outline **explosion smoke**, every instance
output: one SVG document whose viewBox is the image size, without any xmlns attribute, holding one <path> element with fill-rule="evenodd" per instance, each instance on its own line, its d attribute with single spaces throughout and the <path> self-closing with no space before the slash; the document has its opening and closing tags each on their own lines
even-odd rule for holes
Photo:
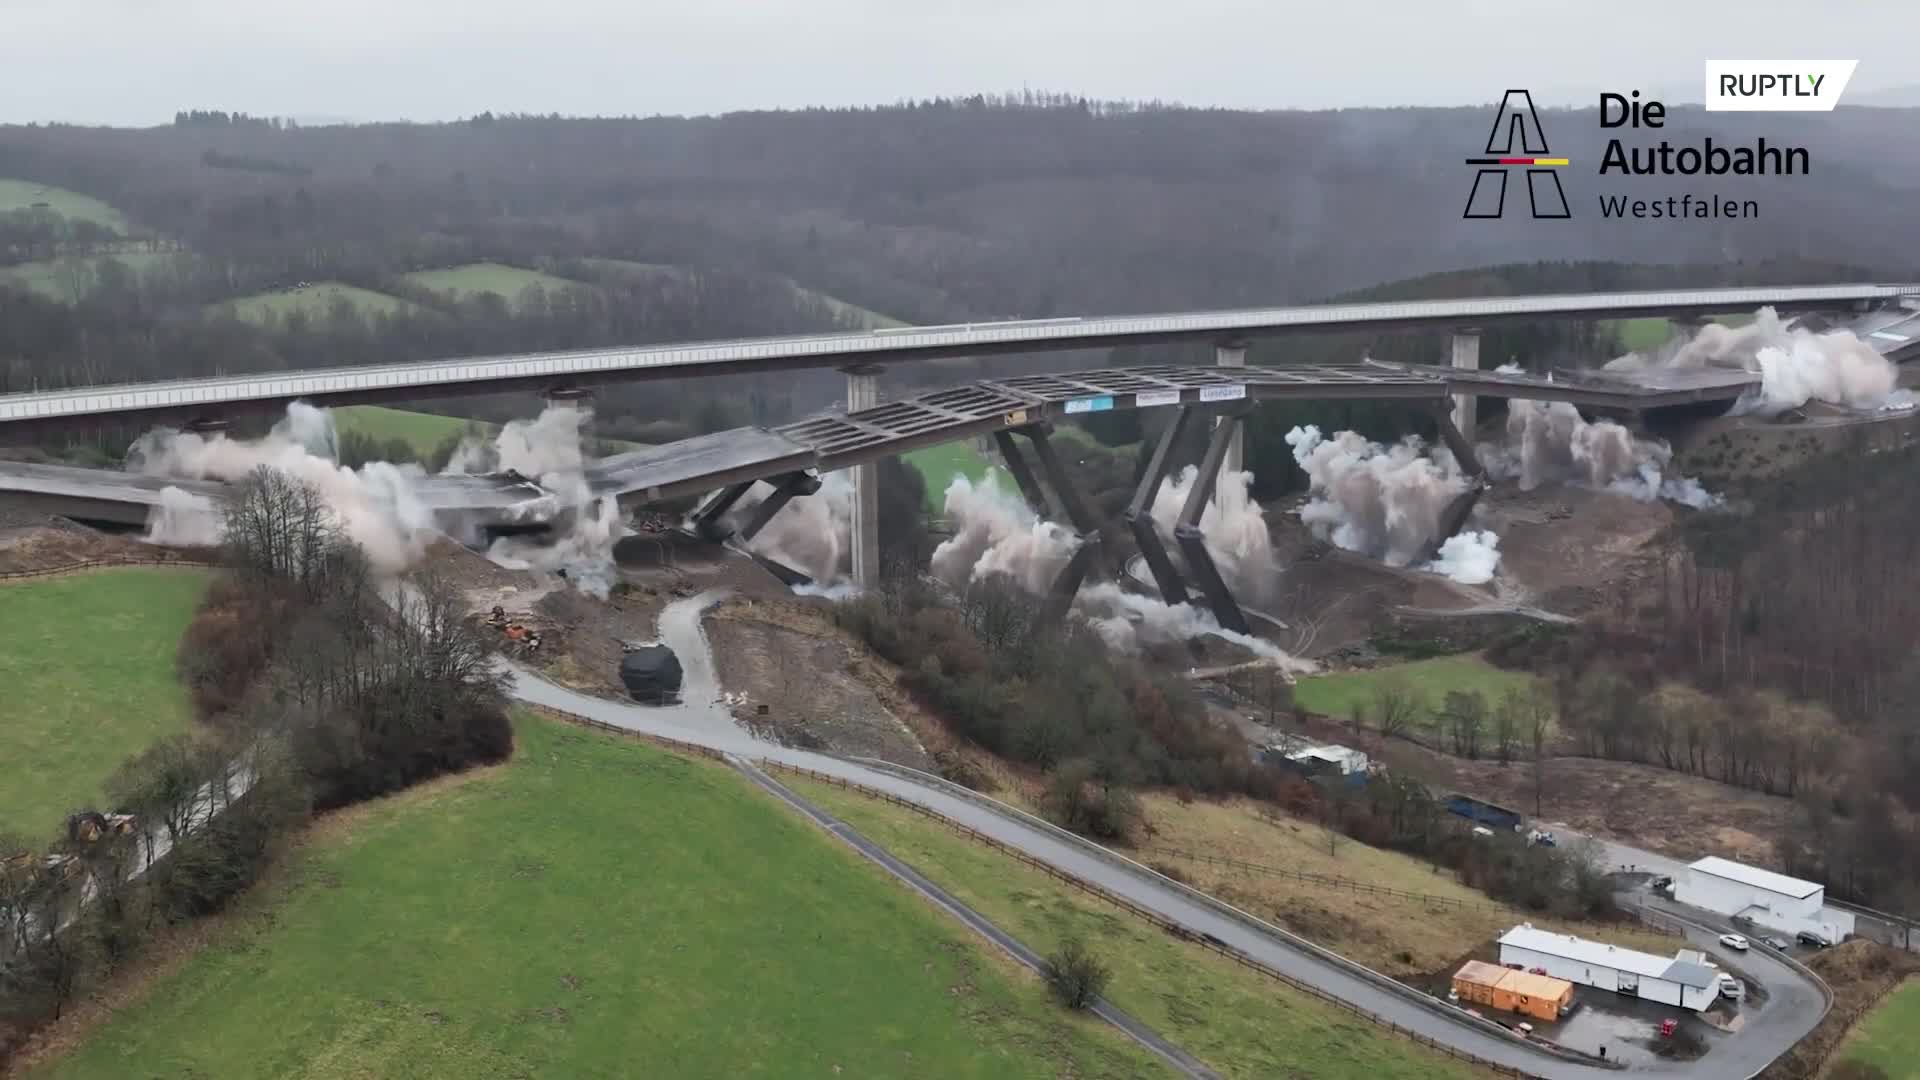
<svg viewBox="0 0 1920 1080">
<path fill-rule="evenodd" d="M 1038 518 L 1019 496 L 1003 491 L 991 475 L 978 487 L 964 476 L 956 476 L 945 494 L 945 511 L 956 532 L 933 552 L 930 571 L 937 578 L 959 588 L 1000 576 L 1033 595 L 1042 595 L 1073 554 L 1075 534 L 1061 526 Z M 1148 644 L 1177 644 L 1198 636 L 1213 636 L 1234 642 L 1292 671 L 1312 670 L 1312 665 L 1297 660 L 1264 640 L 1222 629 L 1209 611 L 1187 605 L 1170 606 L 1157 599 L 1126 592 L 1111 582 L 1085 585 L 1075 597 L 1074 610 L 1115 650 L 1131 653 Z M 1215 522 L 1244 518 L 1246 511 L 1229 505 Z M 1209 535 L 1210 549 L 1217 540 Z"/>
<path fill-rule="evenodd" d="M 843 471 L 824 474 L 819 490 L 812 495 L 793 498 L 747 544 L 748 549 L 808 575 L 819 590 L 831 589 L 846 582 L 853 512 L 853 484 L 848 474 Z M 752 488 L 728 518 L 736 528 L 748 521 L 757 507 L 775 491 L 772 485 L 763 481 Z"/>
<path fill-rule="evenodd" d="M 328 413 L 296 402 L 265 438 L 252 441 L 234 440 L 219 432 L 210 436 L 158 428 L 138 438 L 127 454 L 127 470 L 151 476 L 238 482 L 259 466 L 273 467 L 316 488 L 336 515 L 346 535 L 365 549 L 373 566 L 387 573 L 398 573 L 419 560 L 435 532 L 432 513 L 412 495 L 412 481 L 426 474 L 418 467 L 371 463 L 356 472 L 315 453 L 315 448 L 329 452 L 338 445 Z M 170 488 L 162 492 L 162 502 L 150 519 L 148 539 L 159 543 L 203 543 L 220 532 L 186 492 Z"/>
<path fill-rule="evenodd" d="M 1843 329 L 1822 333 L 1784 326 L 1774 308 L 1762 308 L 1751 323 L 1737 328 L 1709 322 L 1690 339 L 1647 353 L 1629 353 L 1604 365 L 1609 370 L 1721 367 L 1757 373 L 1763 378 L 1760 390 L 1735 406 L 1734 413 L 1775 413 L 1816 401 L 1865 412 L 1909 403 L 1904 399 L 1893 400 L 1897 375 L 1894 365 L 1851 331 Z"/>
<path fill-rule="evenodd" d="M 1270 534 L 1262 509 L 1249 493 L 1254 474 L 1247 471 L 1223 471 L 1218 477 L 1211 500 L 1204 507 L 1198 525 L 1209 552 L 1221 574 L 1236 594 L 1259 606 L 1269 599 L 1277 576 Z M 1156 528 L 1165 541 L 1173 541 L 1178 518 L 1198 478 L 1198 467 L 1189 465 L 1177 475 L 1162 479 L 1149 512 Z"/>
<path fill-rule="evenodd" d="M 1445 448 L 1428 449 L 1413 435 L 1388 448 L 1347 430 L 1326 439 L 1315 425 L 1293 428 L 1286 437 L 1297 462 L 1309 478 L 1311 499 L 1301 511 L 1301 519 L 1319 536 L 1340 547 L 1381 559 L 1390 566 L 1406 566 L 1425 556 L 1439 538 L 1442 516 L 1449 503 L 1469 490 L 1472 483 Z M 1497 553 L 1490 544 L 1478 558 L 1497 562 Z"/>
<path fill-rule="evenodd" d="M 1647 501 L 1663 498 L 1702 510 L 1721 502 L 1692 478 L 1665 476 L 1672 459 L 1671 449 L 1662 441 L 1636 438 L 1621 425 L 1611 421 L 1588 422 L 1571 403 L 1516 400 L 1509 402 L 1505 445 L 1483 444 L 1477 450 L 1490 475 L 1498 479 L 1517 479 L 1522 490 L 1530 491 L 1546 482 L 1569 481 Z"/>
<path fill-rule="evenodd" d="M 251 441 L 157 428 L 138 439 L 128 453 L 128 470 L 154 476 L 236 482 L 261 465 L 275 468 L 316 488 L 338 518 L 346 536 L 365 549 L 372 564 L 384 573 L 398 573 L 417 563 L 439 531 L 432 511 L 415 495 L 415 485 L 427 475 L 419 466 L 372 462 L 354 470 L 335 463 L 338 441 L 329 412 L 296 401 L 265 438 Z M 593 499 L 585 482 L 580 427 L 586 414 L 575 408 L 551 405 L 536 420 L 509 422 L 492 445 L 463 445 L 455 473 L 491 463 L 535 478 L 558 496 L 572 527 L 551 542 L 504 537 L 494 543 L 488 557 L 511 567 L 564 571 L 577 588 L 605 597 L 614 579 L 613 544 L 625 531 L 613 498 Z M 167 488 L 150 518 L 148 539 L 161 543 L 204 544 L 217 542 L 222 529 L 217 510 L 184 490 Z"/>
</svg>

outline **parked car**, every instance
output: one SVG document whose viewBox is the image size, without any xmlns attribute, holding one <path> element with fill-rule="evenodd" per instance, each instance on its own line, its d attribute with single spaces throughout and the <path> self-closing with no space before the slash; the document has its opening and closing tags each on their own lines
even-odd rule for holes
<svg viewBox="0 0 1920 1080">
<path fill-rule="evenodd" d="M 1729 919 L 1734 925 L 1746 927 L 1750 927 L 1754 926 L 1754 921 L 1752 917 L 1744 914 L 1736 914 Z"/>
<path fill-rule="evenodd" d="M 1786 952 L 1792 948 L 1791 943 L 1784 939 L 1776 936 L 1771 936 L 1762 940 L 1764 944 L 1777 951 Z"/>
<path fill-rule="evenodd" d="M 1739 1001 L 1744 999 L 1744 984 L 1732 976 L 1723 974 L 1720 979 L 1719 991 L 1721 996 L 1732 1001 Z"/>
<path fill-rule="evenodd" d="M 1671 890 L 1674 884 L 1674 879 L 1670 876 L 1660 876 L 1653 879 L 1651 887 L 1654 891 L 1663 892 Z"/>
<path fill-rule="evenodd" d="M 1796 941 L 1817 948 L 1825 948 L 1831 945 L 1830 941 L 1820 933 L 1813 931 L 1801 931 L 1796 936 Z"/>
<path fill-rule="evenodd" d="M 1472 835 L 1478 838 L 1491 838 L 1493 835 L 1493 831 L 1483 826 L 1474 826 L 1471 831 Z"/>
<path fill-rule="evenodd" d="M 1728 948 L 1738 951 L 1747 951 L 1750 946 L 1748 939 L 1742 935 L 1733 933 L 1719 935 L 1719 942 Z"/>
<path fill-rule="evenodd" d="M 1528 834 L 1528 839 L 1531 844 L 1542 846 L 1553 847 L 1557 846 L 1557 838 L 1553 832 L 1535 829 Z"/>
</svg>

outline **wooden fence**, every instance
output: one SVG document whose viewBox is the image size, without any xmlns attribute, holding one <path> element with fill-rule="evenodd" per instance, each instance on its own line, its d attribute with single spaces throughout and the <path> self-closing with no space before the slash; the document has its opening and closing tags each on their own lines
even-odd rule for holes
<svg viewBox="0 0 1920 1080">
<path fill-rule="evenodd" d="M 81 561 L 58 566 L 16 571 L 0 571 L 0 581 L 21 580 L 52 577 L 93 569 L 146 566 L 206 568 L 215 565 L 213 554 L 204 557 L 188 556 L 123 556 Z"/>
<path fill-rule="evenodd" d="M 1101 886 L 1068 873 L 1017 848 L 944 815 L 930 807 L 838 777 L 775 761 L 762 761 L 763 767 L 812 779 L 918 813 L 978 843 L 986 845 L 1073 888 L 1119 908 L 1181 940 L 1195 943 L 1273 980 L 1443 1054 L 1503 1076 L 1531 1078 L 1535 1076 L 1458 1049 L 1390 1021 L 1384 1017 L 1340 999 L 1269 966 L 1210 935 L 1196 933 Z"/>
</svg>

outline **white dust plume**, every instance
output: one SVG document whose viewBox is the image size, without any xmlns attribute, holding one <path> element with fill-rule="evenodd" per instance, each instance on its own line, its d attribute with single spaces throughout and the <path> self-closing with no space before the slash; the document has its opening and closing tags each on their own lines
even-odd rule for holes
<svg viewBox="0 0 1920 1080">
<path fill-rule="evenodd" d="M 934 577 L 960 587 L 996 575 L 1007 577 L 1028 593 L 1041 596 L 1070 558 L 1076 543 L 1072 530 L 1038 518 L 1019 496 L 1004 492 L 990 473 L 978 487 L 964 475 L 955 475 L 945 494 L 944 510 L 954 534 L 935 548 L 929 566 Z"/>
<path fill-rule="evenodd" d="M 1350 430 L 1326 438 L 1315 425 L 1293 428 L 1286 436 L 1296 461 L 1309 478 L 1310 499 L 1301 511 L 1301 519 L 1319 536 L 1342 548 L 1378 558 L 1392 566 L 1406 566 L 1423 558 L 1439 538 L 1442 515 L 1449 504 L 1470 489 L 1472 482 L 1445 448 L 1428 448 L 1414 435 L 1388 448 Z"/>
<path fill-rule="evenodd" d="M 819 490 L 810 496 L 798 496 L 788 501 L 746 545 L 749 550 L 810 576 L 816 589 L 830 589 L 846 582 L 848 577 L 853 507 L 853 484 L 850 475 L 843 471 L 822 475 Z M 726 518 L 736 529 L 743 527 L 764 500 L 776 490 L 770 483 L 762 482 L 755 484 Z"/>
<path fill-rule="evenodd" d="M 1498 536 L 1490 531 L 1463 530 L 1442 543 L 1434 559 L 1421 568 L 1464 584 L 1484 584 L 1494 579 L 1499 563 Z"/>
<path fill-rule="evenodd" d="M 1223 578 L 1237 595 L 1258 606 L 1269 598 L 1275 582 L 1276 567 L 1269 528 L 1262 509 L 1249 493 L 1254 476 L 1250 471 L 1222 471 L 1215 485 L 1213 495 L 1202 511 L 1198 525 L 1209 552 Z M 1198 478 L 1198 467 L 1190 465 L 1161 481 L 1149 513 L 1162 538 L 1172 543 L 1177 520 Z"/>
<path fill-rule="evenodd" d="M 1862 412 L 1900 406 L 1905 399 L 1894 398 L 1897 372 L 1893 364 L 1849 329 L 1820 332 L 1785 325 L 1773 308 L 1761 308 L 1751 323 L 1737 328 L 1709 322 L 1691 337 L 1649 352 L 1627 354 L 1604 365 L 1608 370 L 1636 370 L 1652 368 L 1733 368 L 1761 375 L 1761 389 L 1734 407 L 1736 412 L 1775 413 L 1817 401 Z"/>
<path fill-rule="evenodd" d="M 224 522 L 221 506 L 207 498 L 174 486 L 162 488 L 159 502 L 150 512 L 145 539 L 149 542 L 181 546 L 217 546 L 223 541 Z"/>
<path fill-rule="evenodd" d="M 296 402 L 265 438 L 254 440 L 231 439 L 223 433 L 206 435 L 161 428 L 149 432 L 135 441 L 126 458 L 129 471 L 157 477 L 238 482 L 259 466 L 270 466 L 310 485 L 320 493 L 339 520 L 345 534 L 365 549 L 374 567 L 395 574 L 417 561 L 435 534 L 432 512 L 413 495 L 413 483 L 425 474 L 418 467 L 371 463 L 358 470 L 344 468 L 326 456 L 338 445 L 329 413 Z M 166 495 L 150 518 L 148 539 L 163 543 L 204 543 L 212 534 L 203 517 L 194 515 L 180 496 Z"/>
<path fill-rule="evenodd" d="M 1509 401 L 1505 444 L 1481 444 L 1478 453 L 1489 474 L 1497 479 L 1516 479 L 1521 489 L 1529 491 L 1549 482 L 1570 482 L 1596 489 L 1613 491 L 1643 501 L 1665 499 L 1704 510 L 1721 502 L 1692 478 L 1670 475 L 1672 451 L 1663 441 L 1637 438 L 1615 421 L 1587 421 L 1570 402 Z"/>
<path fill-rule="evenodd" d="M 1038 517 L 1018 495 L 1002 490 L 991 473 L 979 486 L 964 476 L 956 476 L 945 494 L 945 512 L 955 534 L 936 548 L 931 561 L 932 575 L 957 588 L 1002 578 L 1032 595 L 1043 595 L 1072 556 L 1077 540 L 1070 530 Z M 1312 670 L 1312 665 L 1296 660 L 1265 640 L 1224 630 L 1209 611 L 1189 605 L 1169 605 L 1156 598 L 1127 592 L 1111 582 L 1085 584 L 1075 597 L 1074 611 L 1119 652 L 1136 652 L 1144 645 L 1178 644 L 1199 636 L 1212 636 L 1234 642 L 1292 671 Z"/>
<path fill-rule="evenodd" d="M 507 536 L 496 539 L 486 554 L 495 563 L 514 569 L 536 569 L 564 576 L 577 590 L 605 599 L 618 579 L 613 547 L 627 532 L 625 520 L 613 495 L 594 497 L 585 476 L 587 457 L 584 429 L 593 416 L 589 409 L 569 404 L 547 405 L 536 419 L 509 421 L 489 444 L 468 438 L 450 461 L 446 472 L 511 472 L 533 480 L 554 495 L 562 509 L 551 538 Z"/>
</svg>

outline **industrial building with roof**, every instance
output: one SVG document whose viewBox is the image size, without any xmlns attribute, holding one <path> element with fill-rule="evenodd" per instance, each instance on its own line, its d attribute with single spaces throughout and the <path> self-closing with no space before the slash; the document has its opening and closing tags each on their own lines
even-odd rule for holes
<svg viewBox="0 0 1920 1080">
<path fill-rule="evenodd" d="M 1707 1009 L 1719 996 L 1720 974 L 1704 964 L 1701 953 L 1685 951 L 1674 957 L 1664 957 L 1568 935 L 1553 933 L 1522 923 L 1499 938 L 1500 963 L 1529 970 L 1538 968 L 1554 978 L 1695 1011 Z"/>
<path fill-rule="evenodd" d="M 1690 864 L 1674 886 L 1675 901 L 1726 916 L 1750 920 L 1756 926 L 1792 934 L 1807 932 L 1819 934 L 1829 943 L 1843 942 L 1854 933 L 1854 914 L 1825 906 L 1823 885 L 1716 857 L 1707 857 Z"/>
<path fill-rule="evenodd" d="M 1573 984 L 1565 980 L 1470 959 L 1453 976 L 1452 989 L 1461 1002 L 1470 1002 L 1505 1011 L 1520 1013 L 1545 1021 L 1555 1021 L 1572 1008 Z"/>
</svg>

